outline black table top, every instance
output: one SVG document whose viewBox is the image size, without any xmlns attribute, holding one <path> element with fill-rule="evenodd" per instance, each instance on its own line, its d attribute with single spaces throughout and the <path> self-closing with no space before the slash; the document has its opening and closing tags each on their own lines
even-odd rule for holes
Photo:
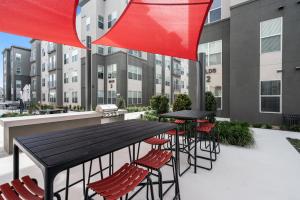
<svg viewBox="0 0 300 200">
<path fill-rule="evenodd" d="M 181 111 L 166 113 L 159 116 L 162 118 L 172 118 L 181 119 L 192 120 L 201 119 L 206 117 L 214 113 L 208 111 L 192 110 L 183 110 Z"/>
<path fill-rule="evenodd" d="M 22 151 L 29 155 L 38 165 L 48 169 L 53 168 L 62 170 L 76 166 L 82 163 L 118 150 L 165 132 L 176 128 L 176 124 L 167 123 L 153 122 L 138 120 L 129 120 L 127 121 L 116 122 L 105 124 L 85 127 L 52 132 L 40 135 L 36 135 L 23 137 L 17 137 L 14 142 Z"/>
</svg>

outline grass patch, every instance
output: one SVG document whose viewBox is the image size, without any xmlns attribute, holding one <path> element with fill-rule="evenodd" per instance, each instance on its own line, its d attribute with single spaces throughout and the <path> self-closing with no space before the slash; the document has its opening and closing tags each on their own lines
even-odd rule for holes
<svg viewBox="0 0 300 200">
<path fill-rule="evenodd" d="M 254 144 L 254 138 L 252 133 L 250 129 L 249 130 L 249 125 L 248 123 L 240 122 L 217 122 L 216 127 L 216 131 L 219 131 L 221 143 L 238 146 L 245 147 L 246 147 L 250 146 Z"/>
<path fill-rule="evenodd" d="M 300 140 L 298 139 L 287 138 L 287 139 L 296 150 L 300 153 Z"/>
</svg>

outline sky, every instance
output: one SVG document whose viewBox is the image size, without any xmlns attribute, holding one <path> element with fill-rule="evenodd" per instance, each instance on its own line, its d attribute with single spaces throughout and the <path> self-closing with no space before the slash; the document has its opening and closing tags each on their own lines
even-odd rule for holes
<svg viewBox="0 0 300 200">
<path fill-rule="evenodd" d="M 14 35 L 0 32 L 0 87 L 4 86 L 3 85 L 3 57 L 2 53 L 5 48 L 8 48 L 13 45 L 15 46 L 19 46 L 23 47 L 30 48 L 31 46 L 29 42 L 31 39 L 32 38 L 28 38 Z"/>
</svg>

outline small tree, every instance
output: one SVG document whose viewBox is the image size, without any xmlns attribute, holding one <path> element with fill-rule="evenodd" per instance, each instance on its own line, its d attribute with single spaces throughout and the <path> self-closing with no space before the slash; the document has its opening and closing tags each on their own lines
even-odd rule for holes
<svg viewBox="0 0 300 200">
<path fill-rule="evenodd" d="M 117 98 L 117 105 L 119 109 L 125 109 L 126 107 L 125 101 L 123 97 L 121 97 L 121 96 Z"/>
<path fill-rule="evenodd" d="M 206 111 L 210 111 L 215 112 L 217 109 L 217 103 L 215 98 L 213 94 L 211 93 L 213 92 L 206 92 L 205 95 L 205 105 L 206 103 L 205 107 Z"/>
<path fill-rule="evenodd" d="M 179 94 L 176 98 L 176 99 L 173 105 L 173 111 L 190 110 L 191 110 L 191 106 L 192 104 L 190 97 L 186 94 Z"/>
<path fill-rule="evenodd" d="M 162 96 L 160 95 L 158 96 L 153 96 L 150 101 L 150 105 L 152 109 L 156 111 L 157 114 L 161 114 L 166 113 L 169 111 L 169 100 L 166 96 Z"/>
</svg>

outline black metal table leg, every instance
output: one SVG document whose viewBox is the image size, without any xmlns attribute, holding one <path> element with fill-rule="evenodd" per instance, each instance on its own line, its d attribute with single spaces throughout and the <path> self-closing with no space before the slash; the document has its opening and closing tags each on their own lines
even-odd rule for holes
<svg viewBox="0 0 300 200">
<path fill-rule="evenodd" d="M 13 151 L 13 178 L 15 179 L 19 179 L 19 150 L 18 146 L 14 144 Z"/>
<path fill-rule="evenodd" d="M 176 178 L 176 182 L 175 186 L 176 194 L 177 194 L 175 198 L 178 199 L 180 199 L 179 181 L 179 173 L 180 173 L 178 169 L 179 163 L 179 142 L 178 127 L 176 129 L 176 134 L 175 138 L 176 136 L 175 143 L 176 141 L 175 150 L 175 164 Z"/>
<path fill-rule="evenodd" d="M 52 174 L 46 169 L 44 172 L 44 200 L 53 200 L 53 184 L 54 178 L 53 174 Z"/>
</svg>

